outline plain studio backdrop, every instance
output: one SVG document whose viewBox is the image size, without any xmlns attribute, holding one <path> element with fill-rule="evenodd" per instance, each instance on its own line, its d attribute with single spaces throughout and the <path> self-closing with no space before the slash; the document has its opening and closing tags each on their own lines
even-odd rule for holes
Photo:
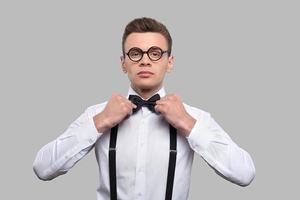
<svg viewBox="0 0 300 200">
<path fill-rule="evenodd" d="M 193 167 L 190 194 L 190 200 L 207 199 L 295 199 L 299 192 L 299 146 L 299 71 L 300 65 L 299 18 L 299 3 L 295 1 L 258 0 L 250 1 L 130 1 L 94 1 L 64 0 L 40 1 L 36 0 L 20 1 L 5 0 L 0 2 L 0 34 L 1 140 L 1 186 L 0 199 L 28 199 L 32 200 L 73 199 L 96 199 L 96 189 L 98 185 L 98 170 L 93 150 L 67 173 L 49 182 L 40 181 L 35 175 L 32 169 L 32 164 L 39 149 L 44 145 L 57 137 L 89 106 L 106 101 L 114 91 L 126 96 L 128 89 L 129 81 L 120 68 L 121 38 L 125 25 L 134 18 L 145 16 L 156 18 L 167 26 L 174 40 L 173 53 L 175 57 L 175 67 L 173 72 L 167 75 L 164 85 L 167 93 L 178 93 L 185 103 L 209 112 L 238 145 L 250 152 L 256 167 L 256 177 L 249 187 L 240 187 L 220 178 L 196 153 Z"/>
</svg>

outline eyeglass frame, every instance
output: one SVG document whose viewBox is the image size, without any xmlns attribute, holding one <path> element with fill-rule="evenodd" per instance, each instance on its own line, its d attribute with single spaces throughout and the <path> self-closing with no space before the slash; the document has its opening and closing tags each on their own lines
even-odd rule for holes
<svg viewBox="0 0 300 200">
<path fill-rule="evenodd" d="M 157 61 L 161 59 L 165 53 L 169 53 L 167 54 L 170 55 L 170 51 L 168 50 L 163 51 L 160 47 L 155 46 L 151 46 L 147 51 L 143 51 L 141 48 L 137 47 L 133 47 L 129 49 L 127 53 L 124 52 L 124 59 L 126 54 L 130 60 L 134 62 L 138 62 L 143 59 L 144 54 L 146 53 L 148 57 L 151 61 Z M 154 49 L 152 48 L 156 48 L 160 50 L 161 54 L 160 58 L 159 58 L 156 60 L 151 59 L 149 55 L 149 50 Z M 129 52 L 134 49 L 135 49 L 139 50 L 142 54 L 141 58 L 138 60 L 132 60 L 130 56 L 129 57 Z"/>
</svg>

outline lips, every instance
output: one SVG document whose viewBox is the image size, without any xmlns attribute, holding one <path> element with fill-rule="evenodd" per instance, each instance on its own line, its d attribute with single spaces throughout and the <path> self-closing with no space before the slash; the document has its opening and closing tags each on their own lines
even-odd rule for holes
<svg viewBox="0 0 300 200">
<path fill-rule="evenodd" d="M 155 74 L 149 71 L 141 71 L 137 74 L 140 75 L 152 75 Z"/>
</svg>

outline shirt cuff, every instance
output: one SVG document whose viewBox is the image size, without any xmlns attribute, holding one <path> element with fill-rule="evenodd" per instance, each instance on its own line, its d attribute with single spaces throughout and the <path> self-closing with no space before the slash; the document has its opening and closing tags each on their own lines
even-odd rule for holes
<svg viewBox="0 0 300 200">
<path fill-rule="evenodd" d="M 200 153 L 205 151 L 208 147 L 212 139 L 212 135 L 209 130 L 207 126 L 203 123 L 202 124 L 198 118 L 196 121 L 196 122 L 189 135 L 186 137 L 190 146 L 195 152 Z"/>
</svg>

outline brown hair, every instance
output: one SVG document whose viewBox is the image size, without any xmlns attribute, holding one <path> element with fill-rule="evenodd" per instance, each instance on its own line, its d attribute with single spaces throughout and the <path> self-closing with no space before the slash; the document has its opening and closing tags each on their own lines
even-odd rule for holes
<svg viewBox="0 0 300 200">
<path fill-rule="evenodd" d="M 122 39 L 122 48 L 123 54 L 125 53 L 124 46 L 126 40 L 129 34 L 133 33 L 134 32 L 140 33 L 149 32 L 154 32 L 159 33 L 163 35 L 167 41 L 168 45 L 168 51 L 169 55 L 171 54 L 172 44 L 172 39 L 170 34 L 165 25 L 160 22 L 156 21 L 155 19 L 144 17 L 140 18 L 137 18 L 128 23 L 126 27 L 125 28 Z"/>
</svg>

